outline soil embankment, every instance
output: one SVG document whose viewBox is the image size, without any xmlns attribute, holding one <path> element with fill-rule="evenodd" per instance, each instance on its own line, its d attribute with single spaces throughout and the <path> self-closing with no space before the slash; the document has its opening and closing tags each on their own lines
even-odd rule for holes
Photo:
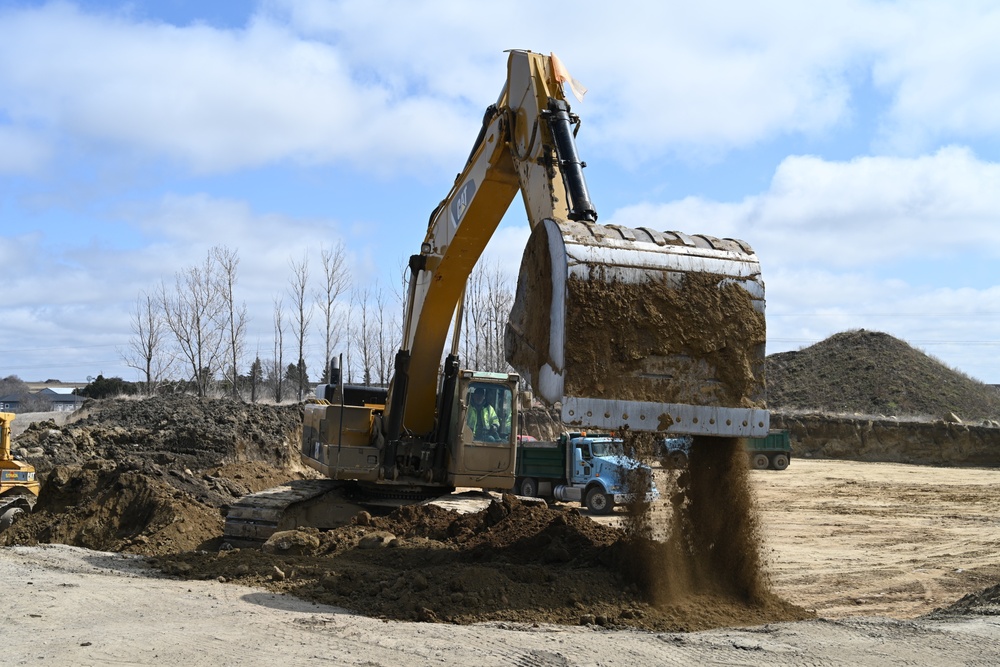
<svg viewBox="0 0 1000 667">
<path fill-rule="evenodd" d="M 771 428 L 789 430 L 795 457 L 842 459 L 861 461 L 906 463 L 923 465 L 1000 467 L 1000 428 L 990 425 L 972 425 L 933 421 L 905 421 L 890 418 L 840 417 L 821 414 L 798 414 L 792 415 L 775 412 L 771 416 Z"/>
</svg>

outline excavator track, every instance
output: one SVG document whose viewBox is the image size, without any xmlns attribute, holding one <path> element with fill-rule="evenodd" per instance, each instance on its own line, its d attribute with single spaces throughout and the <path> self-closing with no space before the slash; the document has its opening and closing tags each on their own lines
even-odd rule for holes
<svg viewBox="0 0 1000 667">
<path fill-rule="evenodd" d="M 258 548 L 277 532 L 309 527 L 330 530 L 348 524 L 360 512 L 384 514 L 402 506 L 421 504 L 432 504 L 460 513 L 480 512 L 493 500 L 500 500 L 500 494 L 475 490 L 441 494 L 444 489 L 398 486 L 362 486 L 352 482 L 332 480 L 294 480 L 281 485 L 245 496 L 228 508 L 225 519 L 224 542 L 239 548 Z"/>
<path fill-rule="evenodd" d="M 36 502 L 37 498 L 30 494 L 13 494 L 0 497 L 0 532 L 4 531 L 26 515 L 31 512 Z"/>
<path fill-rule="evenodd" d="M 245 496 L 228 508 L 225 518 L 224 541 L 235 547 L 258 547 L 276 532 L 303 527 L 334 528 L 345 524 L 364 508 L 351 502 L 343 492 L 346 482 L 331 480 L 294 480 L 284 484 Z"/>
</svg>

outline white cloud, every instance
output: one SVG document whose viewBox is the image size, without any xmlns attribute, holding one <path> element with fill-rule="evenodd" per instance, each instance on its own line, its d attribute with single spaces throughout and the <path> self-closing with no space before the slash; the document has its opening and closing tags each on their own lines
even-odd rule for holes
<svg viewBox="0 0 1000 667">
<path fill-rule="evenodd" d="M 163 156 L 185 163 L 197 171 L 222 171 L 289 159 L 305 163 L 344 161 L 375 172 L 388 171 L 384 163 L 391 155 L 394 167 L 461 153 L 476 128 L 451 107 L 419 96 L 401 99 L 376 82 L 363 80 L 331 45 L 299 38 L 280 25 L 256 20 L 240 31 L 225 31 L 197 25 L 182 28 L 103 15 L 89 15 L 63 3 L 0 14 L 0 89 L 5 89 L 0 106 L 15 122 L 45 123 L 85 142 L 143 155 Z M 452 128 L 467 126 L 458 143 Z"/>
<path fill-rule="evenodd" d="M 893 6 L 885 24 L 884 43 L 873 69 L 873 81 L 893 98 L 891 109 L 883 123 L 883 137 L 886 147 L 911 153 L 919 151 L 941 139 L 987 137 L 995 135 L 1000 124 L 1000 91 L 996 84 L 996 73 L 1000 65 L 1000 51 L 996 47 L 996 37 L 1000 32 L 1000 7 L 990 2 L 941 3 L 926 0 Z"/>
<path fill-rule="evenodd" d="M 787 265 L 808 265 L 818 262 L 834 266 L 853 266 L 911 258 L 924 259 L 961 254 L 970 248 L 992 257 L 1000 252 L 1000 188 L 1000 164 L 978 160 L 968 149 L 951 147 L 917 158 L 865 157 L 839 163 L 808 156 L 789 156 L 777 168 L 768 191 L 731 204 L 692 198 L 661 205 L 643 204 L 616 210 L 608 222 L 633 226 L 644 225 L 723 237 L 741 238 L 749 242 L 761 257 Z"/>
<path fill-rule="evenodd" d="M 572 9 L 522 0 L 505 3 L 500 16 L 494 8 L 457 2 L 382 2 L 348 3 L 319 0 L 277 0 L 267 4 L 270 13 L 306 34 L 334 40 L 353 60 L 367 62 L 380 79 L 445 97 L 462 97 L 482 106 L 496 95 L 504 78 L 502 50 L 516 48 L 556 52 L 591 92 L 582 108 L 606 148 L 649 156 L 678 143 L 688 148 L 706 143 L 710 148 L 743 146 L 782 132 L 816 132 L 842 119 L 850 96 L 843 70 L 850 65 L 862 36 L 850 12 L 864 9 L 855 3 L 840 3 L 836 8 L 782 3 L 743 5 L 731 3 L 577 2 Z"/>
<path fill-rule="evenodd" d="M 588 124 L 588 141 L 625 161 L 669 154 L 710 155 L 789 134 L 823 134 L 852 121 L 852 86 L 869 75 L 891 104 L 882 121 L 886 145 L 918 147 L 941 137 L 989 136 L 1000 126 L 1000 95 L 991 82 L 1000 54 L 993 46 L 1000 13 L 988 4 L 841 2 L 830 5 L 779 2 L 741 3 L 577 2 L 573 9 L 515 0 L 499 8 L 451 0 L 400 2 L 264 1 L 242 30 L 218 29 L 196 23 L 181 27 L 114 14 L 87 13 L 65 3 L 0 11 L 0 109 L 18 128 L 37 123 L 83 144 L 148 157 L 165 157 L 208 173 L 290 160 L 305 164 L 342 162 L 373 173 L 419 170 L 429 162 L 449 165 L 467 152 L 481 110 L 496 97 L 504 78 L 504 49 L 518 47 L 557 52 L 591 92 L 580 110 Z"/>
</svg>

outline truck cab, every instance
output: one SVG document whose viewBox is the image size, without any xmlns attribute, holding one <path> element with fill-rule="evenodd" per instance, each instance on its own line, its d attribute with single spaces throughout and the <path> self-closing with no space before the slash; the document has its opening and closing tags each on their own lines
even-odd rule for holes
<svg viewBox="0 0 1000 667">
<path fill-rule="evenodd" d="M 627 478 L 631 471 L 644 470 L 647 486 L 643 500 L 650 503 L 660 496 L 654 484 L 650 467 L 624 454 L 623 445 L 620 439 L 605 435 L 588 435 L 578 432 L 563 433 L 557 442 L 527 441 L 518 445 L 517 477 L 515 488 L 520 495 L 550 498 L 560 501 L 579 502 L 595 514 L 610 514 L 615 506 L 632 501 Z"/>
</svg>

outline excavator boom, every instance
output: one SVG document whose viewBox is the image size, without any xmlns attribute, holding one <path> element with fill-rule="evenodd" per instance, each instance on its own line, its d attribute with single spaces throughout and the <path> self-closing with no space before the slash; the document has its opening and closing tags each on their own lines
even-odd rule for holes
<svg viewBox="0 0 1000 667">
<path fill-rule="evenodd" d="M 408 363 L 397 368 L 397 402 L 389 401 L 390 440 L 394 413 L 400 430 L 425 434 L 433 427 L 438 373 L 449 327 L 471 272 L 513 198 L 520 191 L 532 231 L 521 263 L 516 299 L 505 336 L 507 359 L 545 402 L 561 405 L 563 421 L 576 427 L 614 429 L 625 425 L 635 430 L 719 436 L 758 436 L 766 433 L 770 422 L 764 403 L 764 287 L 755 253 L 742 241 L 651 230 L 640 221 L 633 227 L 599 225 L 574 141 L 579 119 L 572 113 L 560 82 L 568 77 L 558 58 L 524 51 L 509 52 L 507 81 L 497 103 L 488 109 L 481 132 L 467 164 L 448 195 L 432 215 L 421 253 L 410 262 L 413 275 L 403 336 Z"/>
</svg>

